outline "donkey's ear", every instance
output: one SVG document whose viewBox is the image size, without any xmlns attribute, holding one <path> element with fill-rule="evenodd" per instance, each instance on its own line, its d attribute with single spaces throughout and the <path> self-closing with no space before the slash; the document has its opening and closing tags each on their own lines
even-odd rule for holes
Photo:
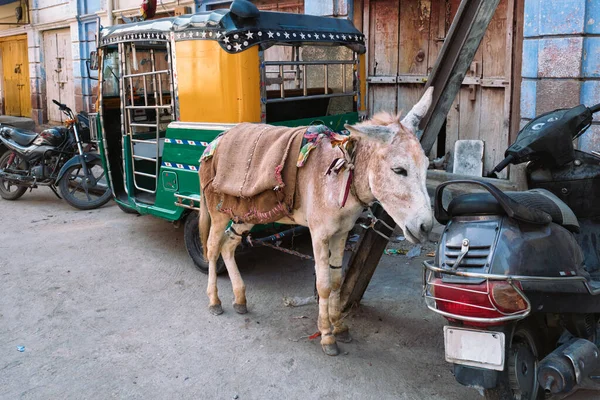
<svg viewBox="0 0 600 400">
<path fill-rule="evenodd" d="M 377 125 L 363 125 L 361 124 L 352 126 L 352 125 L 345 124 L 344 127 L 350 131 L 351 135 L 357 137 L 361 139 L 372 140 L 376 140 L 383 143 L 390 143 L 395 136 L 396 132 L 387 126 Z"/>
<path fill-rule="evenodd" d="M 405 117 L 401 122 L 402 125 L 409 130 L 412 134 L 417 134 L 418 128 L 420 123 L 422 119 L 427 113 L 432 104 L 433 98 L 433 93 L 434 87 L 430 86 L 426 91 L 418 102 Z"/>
</svg>

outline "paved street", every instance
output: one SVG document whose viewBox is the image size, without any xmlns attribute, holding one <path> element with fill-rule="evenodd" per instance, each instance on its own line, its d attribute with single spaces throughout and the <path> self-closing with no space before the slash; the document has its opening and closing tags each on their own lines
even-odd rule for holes
<svg viewBox="0 0 600 400">
<path fill-rule="evenodd" d="M 481 398 L 476 391 L 457 385 L 443 356 L 442 329 L 444 320 L 426 310 L 420 297 L 420 274 L 419 259 L 408 264 L 405 256 L 385 256 L 359 309 L 348 316 L 354 342 L 340 345 L 342 354 L 336 358 L 323 355 L 318 341 L 306 337 L 316 332 L 316 305 L 288 309 L 281 300 L 285 296 L 310 296 L 313 291 L 312 264 L 269 249 L 255 249 L 239 262 L 247 286 L 250 313 L 242 316 L 233 312 L 231 287 L 226 277 L 219 278 L 219 289 L 226 313 L 215 318 L 207 312 L 206 277 L 194 268 L 184 248 L 182 229 L 158 219 L 123 214 L 112 202 L 101 209 L 89 212 L 77 211 L 55 197 L 48 189 L 30 192 L 17 202 L 0 201 L 0 278 L 0 399 L 95 399 L 118 398 L 160 399 L 168 398 L 197 399 L 453 399 L 468 400 Z M 578 399 L 592 399 L 591 395 L 578 395 Z"/>
</svg>

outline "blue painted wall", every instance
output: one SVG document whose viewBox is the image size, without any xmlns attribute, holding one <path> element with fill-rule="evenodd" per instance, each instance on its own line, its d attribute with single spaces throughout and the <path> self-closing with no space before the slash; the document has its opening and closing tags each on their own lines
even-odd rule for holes
<svg viewBox="0 0 600 400">
<path fill-rule="evenodd" d="M 525 0 L 524 34 L 521 94 L 521 117 L 524 123 L 537 115 L 556 108 L 571 107 L 581 103 L 588 105 L 600 103 L 600 1 L 594 0 Z M 584 151 L 600 150 L 600 117 L 596 117 L 593 125 L 588 132 L 581 137 L 578 144 Z"/>
<path fill-rule="evenodd" d="M 101 9 L 100 1 L 96 0 L 77 0 L 78 8 L 78 42 L 80 58 L 77 69 L 74 73 L 76 89 L 76 102 L 80 109 L 92 112 L 97 110 L 93 109 L 96 98 L 96 93 L 97 81 L 89 78 L 97 78 L 97 71 L 88 71 L 87 66 L 87 62 L 90 52 L 96 50 L 96 40 L 98 19 L 95 13 Z"/>
</svg>

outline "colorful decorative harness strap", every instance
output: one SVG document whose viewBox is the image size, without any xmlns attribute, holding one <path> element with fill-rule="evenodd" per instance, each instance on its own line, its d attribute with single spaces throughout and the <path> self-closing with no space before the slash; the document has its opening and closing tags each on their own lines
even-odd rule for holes
<svg viewBox="0 0 600 400">
<path fill-rule="evenodd" d="M 321 125 L 309 126 L 304 136 L 306 143 L 301 148 L 297 164 L 298 167 L 302 167 L 306 162 L 311 151 L 317 147 L 322 139 L 326 138 L 330 140 L 332 147 L 340 147 L 344 156 L 334 159 L 326 171 L 325 175 L 330 175 L 332 171 L 337 174 L 345 173 L 344 185 L 344 189 L 341 193 L 340 200 L 341 207 L 344 207 L 350 192 L 353 180 L 353 176 L 355 155 L 355 143 L 348 134 L 341 134 L 331 131 L 327 126 Z"/>
<path fill-rule="evenodd" d="M 332 171 L 338 174 L 343 173 L 345 174 L 344 181 L 344 189 L 341 193 L 340 208 L 344 207 L 348 198 L 352 185 L 355 166 L 354 164 L 355 160 L 355 142 L 348 137 L 344 142 L 338 145 L 342 151 L 344 157 L 337 158 L 333 160 L 326 172 L 326 175 L 330 175 Z"/>
</svg>

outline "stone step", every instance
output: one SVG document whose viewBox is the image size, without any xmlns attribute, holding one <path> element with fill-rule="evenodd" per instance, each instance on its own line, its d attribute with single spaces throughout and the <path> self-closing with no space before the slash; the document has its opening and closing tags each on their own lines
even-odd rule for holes
<svg viewBox="0 0 600 400">
<path fill-rule="evenodd" d="M 35 131 L 35 124 L 33 119 L 24 117 L 18 117 L 12 116 L 0 115 L 0 123 L 10 125 L 22 129 L 33 131 Z"/>
</svg>

